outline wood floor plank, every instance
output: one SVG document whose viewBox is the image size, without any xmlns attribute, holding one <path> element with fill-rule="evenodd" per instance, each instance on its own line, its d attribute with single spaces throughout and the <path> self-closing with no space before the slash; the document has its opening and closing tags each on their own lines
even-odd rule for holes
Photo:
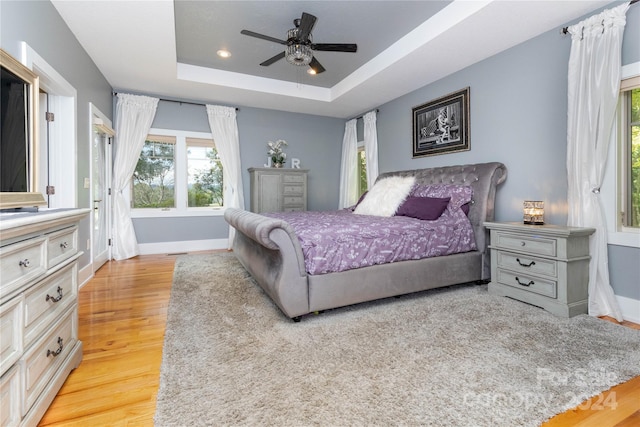
<svg viewBox="0 0 640 427">
<path fill-rule="evenodd" d="M 155 255 L 137 257 L 130 260 L 106 263 L 79 292 L 79 336 L 83 343 L 83 362 L 70 375 L 41 421 L 39 426 L 115 426 L 119 427 L 138 426 L 153 426 L 168 305 L 174 268 L 175 256 Z M 591 400 L 551 419 L 544 426 L 624 427 L 640 425 L 640 376 L 609 390 L 615 394 L 616 409 L 606 406 L 601 409 Z M 624 326 L 640 329 L 640 325 L 623 321 Z"/>
</svg>

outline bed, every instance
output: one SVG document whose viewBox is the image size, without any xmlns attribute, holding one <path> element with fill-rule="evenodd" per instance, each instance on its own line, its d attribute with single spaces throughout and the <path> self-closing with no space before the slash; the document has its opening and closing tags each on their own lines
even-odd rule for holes
<svg viewBox="0 0 640 427">
<path fill-rule="evenodd" d="M 401 178 L 414 180 L 410 196 L 418 188 L 457 187 L 472 193 L 470 202 L 454 207 L 455 212 L 462 210 L 468 219 L 473 241 L 473 250 L 425 258 L 400 260 L 337 271 L 308 271 L 309 263 L 305 263 L 303 248 L 308 252 L 309 243 L 301 241 L 294 228 L 286 219 L 286 214 L 258 214 L 229 207 L 225 212 L 225 219 L 236 231 L 232 247 L 237 258 L 255 280 L 286 316 L 296 321 L 306 314 L 358 303 L 462 283 L 484 281 L 490 279 L 490 267 L 488 243 L 488 234 L 483 225 L 484 221 L 493 221 L 496 189 L 507 177 L 506 167 L 502 163 L 492 162 L 383 173 L 379 176 L 372 190 L 383 180 Z M 339 215 L 355 215 L 361 205 L 354 212 L 342 210 Z M 367 202 L 368 194 L 362 203 Z"/>
</svg>

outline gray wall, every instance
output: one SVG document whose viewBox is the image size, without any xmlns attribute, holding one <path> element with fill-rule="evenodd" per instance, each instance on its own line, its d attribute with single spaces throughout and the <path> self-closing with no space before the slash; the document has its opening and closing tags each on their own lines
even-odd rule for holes
<svg viewBox="0 0 640 427">
<path fill-rule="evenodd" d="M 341 147 L 344 130 L 344 120 L 317 116 L 284 112 L 246 107 L 242 107 L 237 113 L 245 202 L 247 209 L 249 208 L 249 178 L 248 167 L 261 167 L 267 162 L 266 147 L 267 142 L 283 139 L 289 143 L 285 150 L 289 159 L 299 157 L 301 168 L 309 169 L 308 180 L 308 209 L 313 210 L 329 210 L 337 208 L 339 180 Z M 134 226 L 139 243 L 150 243 L 212 239 L 223 239 L 228 237 L 228 227 L 222 216 L 211 216 L 191 217 L 155 218 L 134 218 Z M 204 132 L 210 132 L 205 106 L 165 101 L 160 101 L 152 127 L 157 128 Z M 157 230 L 163 230 L 160 235 Z M 172 232 L 168 230 L 180 230 Z"/>
<path fill-rule="evenodd" d="M 522 200 L 545 200 L 545 221 L 554 224 L 567 224 L 566 138 L 567 104 L 567 75 L 571 38 L 555 29 L 381 106 L 378 120 L 379 166 L 381 172 L 396 170 L 422 168 L 445 165 L 497 161 L 503 162 L 508 167 L 508 178 L 497 192 L 496 221 L 522 221 Z M 471 151 L 412 159 L 411 108 L 468 86 L 470 87 L 470 131 Z M 640 271 L 636 261 L 640 259 L 640 249 L 609 245 L 611 283 L 617 295 L 640 299 Z M 629 8 L 623 46 L 623 65 L 640 61 L 640 4 Z"/>
<path fill-rule="evenodd" d="M 106 115 L 111 116 L 112 108 L 111 87 L 99 70 L 71 32 L 54 7 L 49 1 L 13 1 L 1 0 L 0 5 L 0 39 L 2 48 L 19 59 L 20 43 L 24 41 L 77 90 L 77 175 L 78 179 L 77 192 L 78 207 L 90 208 L 90 191 L 83 188 L 83 177 L 90 177 L 90 149 L 91 143 L 88 139 L 90 122 L 89 111 L 89 102 L 93 103 Z M 84 250 L 84 244 L 90 237 L 90 222 L 88 218 L 81 222 L 79 233 L 80 248 Z M 80 259 L 79 265 L 82 269 L 91 262 L 90 255 L 87 250 Z"/>
</svg>

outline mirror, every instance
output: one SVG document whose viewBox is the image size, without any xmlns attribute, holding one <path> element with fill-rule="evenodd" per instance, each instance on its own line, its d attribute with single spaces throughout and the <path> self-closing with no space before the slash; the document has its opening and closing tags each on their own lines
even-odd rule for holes
<svg viewBox="0 0 640 427">
<path fill-rule="evenodd" d="M 38 102 L 39 80 L 38 76 L 6 52 L 0 48 L 1 82 L 0 93 L 1 97 L 0 112 L 0 209 L 13 209 L 47 205 L 41 193 L 36 192 L 37 184 L 37 159 L 38 147 L 36 114 L 38 110 Z"/>
</svg>

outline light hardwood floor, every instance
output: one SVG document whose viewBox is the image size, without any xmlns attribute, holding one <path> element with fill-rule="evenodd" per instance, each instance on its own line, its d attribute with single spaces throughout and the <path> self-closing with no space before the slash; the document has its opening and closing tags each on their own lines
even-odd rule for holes
<svg viewBox="0 0 640 427">
<path fill-rule="evenodd" d="M 108 263 L 97 272 L 94 278 L 79 291 L 79 335 L 84 344 L 83 361 L 71 374 L 41 421 L 41 426 L 152 426 L 158 387 L 165 325 L 175 256 L 139 256 L 130 260 Z M 550 420 L 545 426 L 592 426 L 596 427 L 640 425 L 640 376 L 610 390 L 608 405 L 598 405 L 596 398 Z M 629 323 L 625 326 L 640 329 L 640 325 Z M 616 403 L 616 410 L 611 409 L 612 403 Z"/>
</svg>

